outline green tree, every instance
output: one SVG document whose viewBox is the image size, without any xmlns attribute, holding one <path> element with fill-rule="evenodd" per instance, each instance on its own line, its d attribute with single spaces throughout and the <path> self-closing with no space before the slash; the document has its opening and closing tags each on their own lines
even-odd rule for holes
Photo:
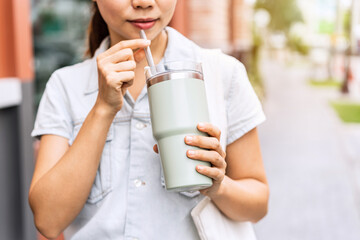
<svg viewBox="0 0 360 240">
<path fill-rule="evenodd" d="M 297 22 L 303 22 L 303 18 L 301 13 L 296 4 L 296 0 L 257 0 L 255 5 L 255 9 L 266 9 L 269 13 L 271 18 L 270 22 L 268 26 L 270 30 L 275 31 L 281 31 L 287 35 L 292 25 Z"/>
</svg>

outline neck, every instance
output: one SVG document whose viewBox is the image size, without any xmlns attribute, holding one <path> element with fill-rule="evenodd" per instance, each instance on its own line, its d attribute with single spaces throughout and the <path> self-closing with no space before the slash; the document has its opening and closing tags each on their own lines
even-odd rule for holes
<svg viewBox="0 0 360 240">
<path fill-rule="evenodd" d="M 155 39 L 153 39 L 150 46 L 152 54 L 154 59 L 154 63 L 157 64 L 159 63 L 161 59 L 164 55 L 167 45 L 168 36 L 165 30 L 162 30 Z"/>
</svg>

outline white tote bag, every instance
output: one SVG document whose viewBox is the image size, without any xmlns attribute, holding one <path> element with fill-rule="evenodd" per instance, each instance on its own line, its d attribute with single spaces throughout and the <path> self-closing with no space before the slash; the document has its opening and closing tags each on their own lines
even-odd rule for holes
<svg viewBox="0 0 360 240">
<path fill-rule="evenodd" d="M 249 222 L 236 222 L 231 220 L 221 213 L 221 212 L 212 202 L 210 198 L 206 197 L 190 212 L 201 239 L 202 240 L 256 240 L 256 237 L 253 228 L 252 224 Z"/>
</svg>

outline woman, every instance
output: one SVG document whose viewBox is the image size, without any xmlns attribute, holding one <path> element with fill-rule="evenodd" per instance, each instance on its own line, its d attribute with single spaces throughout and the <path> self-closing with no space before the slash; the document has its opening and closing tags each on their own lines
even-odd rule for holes
<svg viewBox="0 0 360 240">
<path fill-rule="evenodd" d="M 89 30 L 89 52 L 92 58 L 76 65 L 58 70 L 51 76 L 40 104 L 32 136 L 41 137 L 40 147 L 29 195 L 29 200 L 38 230 L 47 237 L 54 238 L 64 231 L 65 237 L 70 239 L 197 239 L 198 235 L 190 215 L 191 209 L 206 195 L 211 198 L 218 208 L 228 217 L 237 221 L 258 221 L 267 213 L 268 187 L 264 171 L 256 128 L 265 119 L 260 104 L 249 83 L 243 66 L 236 60 L 221 53 L 202 49 L 167 25 L 175 10 L 176 0 L 94 0 L 94 13 Z M 197 166 L 196 171 L 213 179 L 212 187 L 193 193 L 167 193 L 161 183 L 161 167 L 156 145 L 152 137 L 144 72 L 146 64 L 143 48 L 151 44 L 155 64 L 177 60 L 203 61 L 205 80 L 208 84 L 207 91 L 211 123 L 199 123 L 198 129 L 210 137 L 188 136 L 184 139 L 186 144 L 207 149 L 187 152 L 189 158 L 210 162 L 213 167 Z M 144 29 L 150 41 L 139 39 L 139 29 Z"/>
</svg>

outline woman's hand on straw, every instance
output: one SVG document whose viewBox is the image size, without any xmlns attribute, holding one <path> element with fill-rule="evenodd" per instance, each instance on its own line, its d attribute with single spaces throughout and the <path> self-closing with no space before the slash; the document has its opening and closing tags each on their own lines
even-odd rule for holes
<svg viewBox="0 0 360 240">
<path fill-rule="evenodd" d="M 150 40 L 136 39 L 134 40 L 127 40 L 119 42 L 104 52 L 98 55 L 97 58 L 98 79 L 99 89 L 98 97 L 96 103 L 107 111 L 115 115 L 123 106 L 123 96 L 125 93 L 127 88 L 132 85 L 135 77 L 135 73 L 136 63 L 141 61 L 145 57 L 144 48 L 150 45 Z"/>
</svg>

